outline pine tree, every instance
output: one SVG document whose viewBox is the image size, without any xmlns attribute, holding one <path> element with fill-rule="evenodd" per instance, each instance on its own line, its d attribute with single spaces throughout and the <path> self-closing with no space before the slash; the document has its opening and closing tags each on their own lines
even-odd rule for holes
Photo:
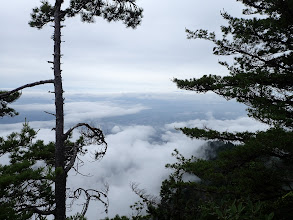
<svg viewBox="0 0 293 220">
<path fill-rule="evenodd" d="M 66 186 L 67 174 L 74 164 L 77 154 L 79 150 L 78 146 L 70 144 L 71 150 L 69 150 L 70 154 L 68 155 L 67 145 L 66 141 L 75 128 L 84 127 L 89 131 L 83 134 L 85 138 L 90 139 L 97 144 L 106 144 L 101 130 L 93 127 L 85 123 L 80 123 L 72 127 L 68 131 L 64 132 L 63 89 L 61 71 L 61 30 L 63 27 L 62 22 L 67 18 L 73 17 L 80 14 L 83 22 L 93 23 L 95 17 L 102 17 L 110 22 L 115 21 L 122 21 L 128 27 L 134 28 L 140 24 L 142 16 L 142 9 L 136 6 L 136 0 L 114 0 L 110 1 L 102 0 L 70 0 L 69 7 L 63 10 L 61 7 L 64 2 L 63 0 L 56 0 L 53 6 L 47 1 L 41 1 L 41 6 L 34 8 L 31 17 L 32 19 L 29 23 L 31 27 L 35 27 L 39 29 L 43 28 L 47 23 L 53 23 L 54 31 L 53 37 L 54 43 L 54 60 L 48 62 L 53 64 L 54 75 L 54 79 L 38 81 L 33 83 L 27 84 L 9 92 L 0 94 L 0 100 L 4 99 L 18 91 L 25 88 L 43 84 L 54 84 L 55 104 L 56 111 L 55 112 L 56 121 L 55 132 L 55 146 L 54 167 L 56 175 L 54 179 L 55 186 L 54 201 L 56 205 L 43 212 L 44 215 L 54 214 L 56 220 L 64 220 L 66 217 Z M 42 211 L 35 207 L 31 210 L 28 206 L 28 210 L 37 213 Z M 77 196 L 82 192 L 76 191 Z M 80 191 L 87 193 L 84 189 Z M 103 152 L 100 156 L 104 154 Z"/>
<path fill-rule="evenodd" d="M 189 39 L 203 39 L 216 43 L 212 53 L 221 56 L 232 56 L 234 60 L 233 64 L 223 61 L 218 62 L 229 70 L 229 76 L 205 75 L 200 78 L 187 80 L 173 79 L 179 88 L 200 93 L 211 91 L 223 97 L 228 100 L 233 99 L 248 106 L 248 115 L 253 118 L 271 126 L 267 131 L 247 132 L 221 132 L 208 128 L 181 128 L 180 130 L 189 137 L 213 141 L 221 141 L 229 145 L 229 147 L 214 147 L 217 154 L 216 158 L 210 158 L 206 160 L 195 158 L 186 159 L 176 151 L 177 163 L 166 165 L 175 171 L 162 183 L 161 192 L 161 202 L 155 206 L 150 206 L 148 212 L 156 218 L 161 219 L 282 219 L 292 219 L 293 195 L 292 191 L 293 181 L 293 107 L 292 85 L 293 81 L 293 2 L 288 0 L 239 0 L 247 7 L 242 12 L 249 17 L 237 18 L 232 16 L 226 12 L 222 13 L 223 18 L 228 21 L 228 25 L 220 27 L 223 33 L 222 38 L 218 39 L 215 33 L 201 29 L 194 31 L 186 30 Z M 198 177 L 200 181 L 183 181 L 186 174 Z M 235 141 L 236 145 L 229 144 Z"/>
<path fill-rule="evenodd" d="M 248 106 L 247 110 L 249 116 L 271 126 L 267 131 L 249 132 L 219 132 L 210 128 L 180 128 L 182 132 L 192 138 L 197 138 L 214 141 L 235 141 L 239 144 L 232 149 L 221 152 L 216 160 L 206 160 L 181 161 L 180 165 L 172 167 L 178 170 L 183 170 L 200 178 L 199 183 L 185 184 L 179 179 L 177 187 L 182 188 L 191 187 L 190 192 L 194 191 L 195 195 L 201 194 L 201 199 L 205 201 L 201 207 L 201 211 L 208 209 L 221 219 L 230 215 L 236 201 L 242 204 L 252 202 L 256 207 L 257 201 L 261 201 L 268 218 L 272 218 L 271 212 L 275 211 L 276 219 L 291 219 L 293 201 L 292 197 L 293 175 L 293 97 L 292 93 L 293 83 L 293 2 L 289 0 L 240 0 L 246 7 L 242 13 L 248 17 L 242 18 L 236 18 L 226 12 L 222 13 L 223 18 L 228 21 L 228 26 L 222 26 L 222 38 L 218 39 L 215 33 L 201 29 L 194 31 L 186 30 L 189 39 L 203 39 L 215 43 L 213 54 L 220 56 L 232 56 L 234 60 L 232 64 L 225 61 L 218 62 L 229 70 L 229 76 L 205 75 L 200 78 L 187 80 L 173 79 L 180 89 L 190 90 L 199 93 L 213 92 L 228 100 L 233 99 Z M 243 214 L 241 219 L 248 219 L 253 210 L 249 213 Z M 221 207 L 228 211 L 224 213 L 214 207 Z M 167 186 L 174 186 L 174 182 L 168 182 Z M 200 210 L 200 206 L 196 206 L 196 210 Z"/>
<path fill-rule="evenodd" d="M 226 62 L 220 61 L 220 64 L 225 66 L 229 71 L 230 75 L 222 77 L 217 75 L 205 75 L 198 79 L 182 80 L 176 79 L 174 80 L 179 88 L 203 93 L 211 91 L 227 99 L 234 99 L 248 106 L 248 110 L 249 116 L 268 124 L 278 126 L 284 126 L 291 129 L 293 125 L 292 93 L 293 79 L 292 49 L 293 45 L 292 39 L 293 33 L 293 2 L 289 0 L 240 0 L 248 7 L 242 12 L 246 15 L 259 15 L 252 18 L 237 18 L 233 17 L 226 12 L 222 13 L 223 18 L 228 21 L 229 26 L 222 26 L 221 29 L 223 34 L 222 39 L 217 39 L 215 33 L 200 29 L 195 31 L 187 30 L 189 39 L 202 39 L 212 41 L 216 45 L 213 50 L 213 54 L 221 56 L 234 56 L 234 62 L 231 66 Z"/>
</svg>

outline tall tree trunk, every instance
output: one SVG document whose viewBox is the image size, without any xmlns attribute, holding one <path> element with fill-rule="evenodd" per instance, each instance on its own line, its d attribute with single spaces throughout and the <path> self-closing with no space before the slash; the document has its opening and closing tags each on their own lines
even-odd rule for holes
<svg viewBox="0 0 293 220">
<path fill-rule="evenodd" d="M 55 6 L 54 21 L 54 78 L 55 100 L 56 115 L 55 148 L 55 167 L 56 171 L 55 192 L 56 207 L 55 214 L 55 220 L 64 220 L 66 217 L 66 174 L 64 171 L 64 162 L 65 158 L 64 151 L 64 118 L 63 103 L 64 105 L 61 71 L 61 35 L 61 18 L 60 11 L 63 0 L 56 0 Z"/>
</svg>

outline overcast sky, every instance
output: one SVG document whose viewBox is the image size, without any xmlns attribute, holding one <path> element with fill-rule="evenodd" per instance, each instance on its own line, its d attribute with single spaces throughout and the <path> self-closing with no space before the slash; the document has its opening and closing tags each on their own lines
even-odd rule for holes
<svg viewBox="0 0 293 220">
<path fill-rule="evenodd" d="M 137 4 L 144 8 L 144 17 L 141 25 L 134 30 L 125 28 L 121 22 L 108 23 L 98 18 L 94 24 L 82 24 L 79 17 L 66 19 L 63 37 L 62 52 L 64 56 L 62 61 L 64 89 L 67 94 L 80 93 L 86 97 L 90 94 L 105 93 L 124 93 L 131 92 L 135 93 L 164 92 L 170 93 L 179 91 L 171 81 L 173 77 L 184 78 L 199 77 L 204 74 L 227 74 L 226 70 L 217 63 L 220 58 L 212 55 L 212 44 L 201 40 L 186 40 L 185 28 L 193 30 L 204 28 L 218 32 L 220 24 L 225 24 L 219 13 L 224 10 L 239 17 L 242 5 L 234 0 L 180 0 L 138 0 Z M 169 175 L 169 171 L 164 168 L 165 163 L 172 162 L 171 152 L 177 147 L 182 153 L 188 156 L 194 154 L 199 157 L 203 157 L 202 147 L 203 141 L 193 140 L 174 130 L 174 127 L 187 126 L 206 126 L 224 131 L 265 129 L 265 127 L 245 117 L 219 119 L 215 117 L 216 106 L 213 113 L 207 104 L 197 110 L 206 113 L 206 118 L 198 118 L 196 114 L 182 111 L 182 114 L 190 114 L 190 120 L 181 121 L 175 118 L 172 123 L 161 123 L 161 129 L 149 123 L 117 124 L 107 131 L 108 152 L 100 163 L 87 163 L 85 173 L 91 173 L 94 177 L 89 179 L 73 176 L 69 184 L 76 186 L 102 187 L 104 181 L 109 182 L 110 216 L 117 214 L 131 214 L 129 206 L 139 199 L 128 186 L 131 181 L 138 182 L 151 193 L 158 195 L 161 181 Z M 47 61 L 52 60 L 53 46 L 52 36 L 53 28 L 48 25 L 41 30 L 30 28 L 28 24 L 32 8 L 39 5 L 39 0 L 2 1 L 0 8 L 0 24 L 1 28 L 0 41 L 0 88 L 12 89 L 27 83 L 53 78 L 53 73 Z M 71 99 L 70 95 L 66 96 L 65 115 L 66 127 L 84 120 L 88 121 L 133 115 L 149 111 L 153 108 L 147 100 L 155 99 L 157 103 L 163 104 L 161 114 L 168 114 L 171 106 L 163 101 L 166 97 L 174 102 L 184 99 L 180 94 L 159 96 L 135 95 L 137 103 L 133 101 L 128 103 L 126 98 L 108 99 L 85 100 L 81 97 Z M 41 94 L 28 90 L 14 106 L 19 111 L 54 111 L 52 94 L 47 93 L 48 87 L 44 88 L 40 86 Z M 50 132 L 55 121 L 30 120 L 30 126 L 39 130 L 39 138 L 49 141 L 54 139 L 54 133 Z M 226 110 L 222 107 L 225 103 L 211 96 L 194 94 L 194 97 L 188 95 L 186 103 L 193 103 L 199 106 L 202 99 L 210 105 L 216 101 L 223 114 L 233 117 L 231 105 Z M 21 123 L 6 123 L 0 125 L 0 137 L 20 129 Z M 92 208 L 88 214 L 90 220 L 100 218 L 102 209 Z M 89 157 L 84 159 L 90 161 Z"/>
<path fill-rule="evenodd" d="M 100 18 L 96 19 L 96 24 L 86 24 L 81 22 L 79 17 L 71 18 L 65 21 L 66 26 L 63 30 L 63 38 L 65 42 L 62 46 L 63 60 L 63 72 L 64 87 L 66 91 L 122 92 L 177 91 L 176 85 L 170 81 L 174 77 L 183 78 L 198 77 L 204 74 L 226 74 L 226 70 L 216 63 L 220 58 L 212 55 L 212 44 L 201 40 L 186 40 L 185 27 L 194 30 L 201 28 L 218 31 L 220 25 L 226 22 L 220 17 L 220 11 L 227 11 L 234 15 L 240 15 L 242 4 L 233 0 L 207 0 L 203 1 L 193 0 L 138 0 L 137 4 L 144 8 L 144 17 L 141 25 L 135 29 L 125 28 L 122 22 L 108 23 Z M 33 7 L 40 5 L 39 0 L 27 0 L 14 2 L 2 1 L 0 9 L 0 23 L 2 31 L 0 37 L 0 88 L 13 88 L 25 83 L 52 78 L 51 65 L 46 62 L 52 60 L 53 42 L 50 38 L 54 29 L 48 25 L 41 30 L 29 27 L 30 14 Z"/>
</svg>

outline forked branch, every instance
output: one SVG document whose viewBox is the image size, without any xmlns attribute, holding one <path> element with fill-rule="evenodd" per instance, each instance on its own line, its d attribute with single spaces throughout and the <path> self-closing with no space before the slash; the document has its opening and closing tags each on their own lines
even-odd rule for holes
<svg viewBox="0 0 293 220">
<path fill-rule="evenodd" d="M 93 127 L 86 123 L 78 123 L 78 124 L 68 130 L 64 135 L 64 139 L 67 139 L 69 135 L 70 135 L 73 130 L 79 127 L 86 127 L 89 131 L 93 132 L 92 133 L 91 137 L 94 138 L 95 136 L 95 140 L 99 143 L 96 144 L 108 144 L 105 141 L 104 136 L 102 130 L 97 128 Z"/>
<path fill-rule="evenodd" d="M 109 202 L 107 194 L 109 190 L 107 185 L 105 192 L 97 191 L 99 190 L 89 189 L 86 190 L 82 188 L 79 188 L 73 192 L 72 196 L 68 197 L 73 199 L 71 203 L 71 205 L 73 204 L 75 200 L 79 199 L 79 198 L 82 194 L 84 195 L 86 200 L 84 204 L 83 203 L 83 208 L 81 214 L 81 215 L 83 218 L 86 213 L 91 199 L 92 200 L 97 200 L 101 202 L 105 207 L 105 211 L 107 214 L 108 210 Z"/>
<path fill-rule="evenodd" d="M 86 123 L 79 123 L 73 127 L 68 130 L 63 137 L 65 141 L 70 135 L 73 131 L 75 129 L 80 127 L 84 127 L 87 129 L 81 131 L 81 134 L 84 139 L 83 142 L 86 145 L 94 144 L 101 145 L 105 144 L 105 148 L 101 151 L 95 152 L 95 159 L 97 160 L 105 155 L 105 154 L 107 150 L 107 143 L 106 143 L 104 135 L 101 129 L 100 129 L 93 127 Z M 72 150 L 72 154 L 68 163 L 65 169 L 66 174 L 73 167 L 79 151 L 80 146 L 77 145 L 79 144 L 75 144 Z"/>
<path fill-rule="evenodd" d="M 80 123 L 76 125 L 68 130 L 63 136 L 64 140 L 67 139 L 73 130 L 80 127 L 84 127 L 87 129 L 81 131 L 82 136 L 86 139 L 85 140 L 86 145 L 95 144 L 99 145 L 103 145 L 104 143 L 105 147 L 106 145 L 104 153 L 100 153 L 104 155 L 107 149 L 107 143 L 106 143 L 104 135 L 101 129 L 93 127 L 86 123 Z"/>
</svg>

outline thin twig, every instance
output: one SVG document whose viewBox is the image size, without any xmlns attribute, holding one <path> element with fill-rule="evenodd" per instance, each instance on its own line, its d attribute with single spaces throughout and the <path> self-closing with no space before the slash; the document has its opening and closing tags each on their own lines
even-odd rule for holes
<svg viewBox="0 0 293 220">
<path fill-rule="evenodd" d="M 44 112 L 46 113 L 55 117 L 56 117 L 56 114 L 45 111 Z"/>
</svg>

